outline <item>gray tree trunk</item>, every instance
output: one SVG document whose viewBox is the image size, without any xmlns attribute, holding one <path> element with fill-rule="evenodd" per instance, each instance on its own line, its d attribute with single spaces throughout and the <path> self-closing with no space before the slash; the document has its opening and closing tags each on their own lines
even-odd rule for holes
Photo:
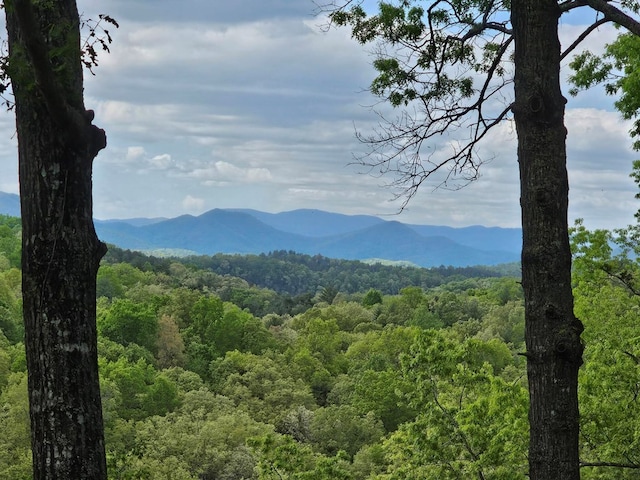
<svg viewBox="0 0 640 480">
<path fill-rule="evenodd" d="M 84 109 L 78 11 L 74 0 L 60 0 L 33 3 L 29 0 L 5 0 L 10 56 L 9 70 L 14 94 L 18 142 L 22 227 L 22 283 L 34 474 L 34 479 L 107 479 L 97 357 L 96 314 L 96 276 L 100 259 L 107 249 L 96 237 L 92 217 L 92 160 L 106 143 L 104 132 L 91 124 L 93 114 Z"/>
<path fill-rule="evenodd" d="M 578 370 L 582 362 L 581 323 L 574 315 L 571 282 L 571 255 L 568 237 L 567 209 L 568 205 L 568 180 L 566 166 L 566 129 L 564 125 L 564 108 L 566 101 L 560 90 L 560 44 L 558 38 L 558 23 L 560 12 L 557 0 L 511 0 L 511 17 L 515 40 L 515 101 L 513 109 L 518 136 L 518 157 L 520 170 L 523 240 L 522 265 L 526 323 L 527 367 L 530 397 L 530 426 L 529 471 L 531 480 L 576 480 L 580 479 L 578 450 L 579 418 L 577 390 Z"/>
</svg>

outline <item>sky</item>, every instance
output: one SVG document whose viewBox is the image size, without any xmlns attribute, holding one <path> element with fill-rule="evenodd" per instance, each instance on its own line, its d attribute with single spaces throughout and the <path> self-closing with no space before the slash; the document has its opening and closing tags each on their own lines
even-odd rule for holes
<svg viewBox="0 0 640 480">
<path fill-rule="evenodd" d="M 121 24 L 118 30 L 110 29 L 114 40 L 109 55 L 101 55 L 95 75 L 85 74 L 85 105 L 96 112 L 94 123 L 107 131 L 108 145 L 94 161 L 94 215 L 100 219 L 197 215 L 215 208 L 249 208 L 273 213 L 308 208 L 346 214 L 369 214 L 406 223 L 460 226 L 474 225 L 520 227 L 519 190 L 515 129 L 509 120 L 496 128 L 478 152 L 485 161 L 478 180 L 463 189 L 434 188 L 437 182 L 425 185 L 400 214 L 401 201 L 393 201 L 394 191 L 385 186 L 394 178 L 370 176 L 362 166 L 353 165 L 353 156 L 367 152 L 354 133 L 370 134 L 378 123 L 377 108 L 386 108 L 366 90 L 374 77 L 372 48 L 355 43 L 347 29 L 323 29 L 326 24 L 313 0 L 145 0 L 77 0 L 83 18 L 96 18 L 98 13 L 108 13 Z M 613 108 L 613 99 L 598 89 L 570 98 L 567 105 L 568 163 L 571 190 L 569 221 L 582 217 L 588 227 L 615 228 L 630 224 L 637 209 L 636 186 L 629 177 L 632 161 L 639 156 L 630 149 L 629 126 Z M 16 140 L 13 115 L 0 113 L 0 191 L 18 193 Z M 561 40 L 567 46 L 592 18 L 589 14 L 562 21 Z M 596 52 L 616 37 L 612 28 L 604 27 L 587 39 L 587 46 Z"/>
</svg>

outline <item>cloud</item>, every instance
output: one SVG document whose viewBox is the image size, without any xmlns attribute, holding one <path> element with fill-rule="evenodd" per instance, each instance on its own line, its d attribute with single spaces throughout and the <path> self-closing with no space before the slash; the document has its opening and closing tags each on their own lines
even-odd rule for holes
<svg viewBox="0 0 640 480">
<path fill-rule="evenodd" d="M 188 194 L 182 201 L 181 205 L 186 211 L 195 212 L 202 212 L 205 206 L 205 202 L 204 199 L 195 197 Z"/>
<path fill-rule="evenodd" d="M 398 114 L 365 91 L 374 77 L 370 48 L 354 42 L 348 29 L 321 30 L 324 19 L 315 17 L 315 2 L 283 0 L 243 0 L 239 3 L 220 0 L 112 0 L 106 9 L 122 26 L 114 34 L 111 54 L 101 56 L 96 76 L 85 76 L 86 106 L 96 110 L 96 124 L 107 131 L 108 146 L 94 162 L 94 204 L 97 218 L 175 216 L 208 208 L 252 208 L 272 212 L 304 208 L 320 208 L 341 213 L 395 215 L 401 203 L 391 201 L 396 191 L 384 187 L 395 178 L 370 176 L 365 168 L 351 163 L 368 148 L 355 138 L 355 132 L 372 133 L 380 120 L 370 106 Z M 633 219 L 635 186 L 628 176 L 635 153 L 630 150 L 629 127 L 612 108 L 613 99 L 598 88 L 567 100 L 568 164 L 571 183 L 570 219 L 580 216 L 601 226 L 621 226 Z M 401 215 L 392 218 L 405 222 L 460 225 L 476 224 L 514 226 L 519 225 L 519 179 L 514 124 L 505 121 L 492 131 L 476 152 L 484 160 L 478 181 L 458 191 L 435 189 L 439 178 L 425 184 Z M 18 190 L 14 117 L 0 115 L 0 130 L 7 132 L 0 142 L 0 177 L 6 191 Z M 586 47 L 597 53 L 618 34 L 612 27 L 603 27 L 586 38 Z M 569 45 L 583 30 L 588 19 L 561 23 L 562 45 Z M 465 133 L 463 128 L 457 135 L 442 138 L 428 146 L 438 159 Z M 104 11 L 105 3 L 97 0 L 83 0 L 78 4 L 87 17 Z"/>
<path fill-rule="evenodd" d="M 144 157 L 146 153 L 145 149 L 141 146 L 129 146 L 131 147 L 127 147 L 126 154 L 126 160 L 129 161 L 135 161 L 140 159 Z"/>
<path fill-rule="evenodd" d="M 190 172 L 188 176 L 197 179 L 205 185 L 210 186 L 230 184 L 247 184 L 270 181 L 272 177 L 270 171 L 266 168 L 244 167 L 239 167 L 227 162 L 222 161 L 218 161 L 209 167 L 196 169 Z"/>
<path fill-rule="evenodd" d="M 162 155 L 157 155 L 148 160 L 148 165 L 152 168 L 159 170 L 165 170 L 169 168 L 174 165 L 170 154 L 160 154 Z"/>
</svg>

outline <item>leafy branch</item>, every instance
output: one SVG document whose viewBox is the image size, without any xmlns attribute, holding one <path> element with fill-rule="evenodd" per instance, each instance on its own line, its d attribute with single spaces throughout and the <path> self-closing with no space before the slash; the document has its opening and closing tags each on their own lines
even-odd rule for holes
<svg viewBox="0 0 640 480">
<path fill-rule="evenodd" d="M 119 28 L 118 22 L 111 16 L 104 14 L 98 14 L 98 20 L 94 20 L 90 18 L 84 19 L 81 16 L 80 24 L 81 30 L 86 36 L 81 46 L 81 63 L 93 76 L 95 74 L 93 69 L 98 66 L 99 51 L 110 53 L 109 45 L 114 41 L 111 33 L 107 27 L 110 25 L 115 28 Z M 11 89 L 9 70 L 9 55 L 6 41 L 2 41 L 0 47 L 0 98 L 2 98 L 2 103 L 8 110 L 12 110 L 15 106 L 14 101 L 6 96 Z M 29 17 L 24 15 L 30 10 L 30 5 L 26 2 L 22 0 L 14 0 L 13 4 L 22 11 L 22 18 L 28 20 Z M 3 4 L 1 8 L 6 8 Z"/>
<path fill-rule="evenodd" d="M 421 185 L 439 173 L 436 187 L 461 188 L 479 177 L 479 169 L 483 162 L 477 150 L 491 129 L 510 117 L 513 94 L 513 41 L 508 2 L 501 0 L 434 0 L 423 5 L 416 0 L 382 1 L 377 14 L 368 14 L 360 0 L 334 0 L 318 7 L 319 12 L 328 14 L 328 26 L 348 26 L 358 43 L 374 45 L 376 75 L 368 90 L 382 101 L 373 108 L 379 119 L 377 126 L 368 135 L 356 131 L 356 137 L 369 147 L 364 154 L 355 154 L 353 164 L 366 167 L 368 173 L 377 176 L 391 175 L 393 179 L 388 185 L 395 191 L 394 199 L 403 198 L 400 211 L 406 206 Z M 624 0 L 617 5 L 603 0 L 566 0 L 558 3 L 560 14 L 583 7 L 591 7 L 597 17 L 562 53 L 562 58 L 568 56 L 597 28 L 608 22 L 625 27 L 635 38 L 640 32 L 640 23 L 625 11 L 638 12 L 638 1 Z M 583 72 L 573 78 L 576 88 L 586 88 L 607 78 L 613 69 L 599 57 L 581 53 L 572 63 L 574 70 Z M 378 108 L 383 102 L 402 112 L 393 115 Z M 612 82 L 607 88 L 610 93 L 627 88 Z M 633 117 L 640 109 L 639 102 L 624 114 Z M 640 123 L 633 131 L 640 136 Z"/>
<path fill-rule="evenodd" d="M 99 14 L 97 21 L 90 18 L 85 19 L 81 19 L 81 30 L 88 32 L 81 48 L 83 65 L 90 71 L 92 75 L 96 75 L 92 69 L 98 66 L 98 52 L 97 47 L 108 53 L 110 52 L 109 46 L 113 40 L 110 31 L 106 28 L 110 25 L 119 28 L 118 22 L 110 16 L 105 14 Z"/>
</svg>

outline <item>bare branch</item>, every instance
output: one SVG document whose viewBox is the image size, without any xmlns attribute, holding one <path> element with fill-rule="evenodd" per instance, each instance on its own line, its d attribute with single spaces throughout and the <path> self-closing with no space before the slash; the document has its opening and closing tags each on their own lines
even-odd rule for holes
<svg viewBox="0 0 640 480">
<path fill-rule="evenodd" d="M 425 5 L 422 29 L 418 35 L 404 35 L 401 27 L 396 32 L 394 24 L 380 26 L 375 16 L 363 21 L 359 16 L 353 17 L 351 25 L 357 40 L 365 44 L 376 39 L 380 75 L 373 82 L 371 91 L 395 106 L 406 108 L 393 120 L 378 112 L 381 121 L 371 135 L 356 134 L 357 138 L 369 147 L 365 154 L 354 156 L 354 163 L 368 168 L 368 173 L 381 176 L 389 173 L 392 180 L 386 186 L 395 188 L 394 199 L 403 198 L 400 210 L 404 209 L 421 185 L 437 176 L 438 188 L 460 188 L 477 179 L 482 159 L 478 157 L 477 147 L 492 128 L 504 120 L 511 110 L 510 92 L 499 98 L 512 82 L 504 67 L 510 62 L 506 57 L 512 45 L 512 31 L 508 20 L 501 20 L 494 16 L 503 10 L 503 2 L 488 1 L 472 11 L 460 8 L 452 1 L 434 0 Z M 332 0 L 333 11 L 360 5 L 358 0 Z M 437 147 L 446 136 L 460 131 L 464 135 L 453 141 L 445 140 L 448 152 Z"/>
<path fill-rule="evenodd" d="M 576 38 L 576 40 L 562 53 L 560 58 L 562 60 L 570 53 L 581 43 L 585 40 L 587 36 L 602 25 L 611 21 L 605 18 L 601 18 L 590 26 Z"/>
</svg>

